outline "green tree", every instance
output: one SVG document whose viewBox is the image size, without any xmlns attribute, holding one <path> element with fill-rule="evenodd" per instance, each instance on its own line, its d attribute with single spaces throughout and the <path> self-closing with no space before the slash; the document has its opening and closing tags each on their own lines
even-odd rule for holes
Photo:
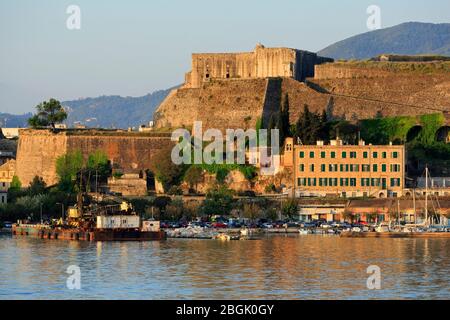
<svg viewBox="0 0 450 320">
<path fill-rule="evenodd" d="M 261 216 L 261 208 L 255 203 L 245 203 L 243 206 L 243 214 L 244 218 L 250 219 L 250 221 L 254 221 Z"/>
<path fill-rule="evenodd" d="M 23 190 L 22 189 L 22 185 L 19 178 L 17 176 L 13 176 L 13 178 L 9 188 L 7 198 L 8 196 L 8 202 L 14 202 L 15 200 L 16 199 L 26 194 L 27 193 Z"/>
<path fill-rule="evenodd" d="M 86 187 L 88 191 L 92 190 L 91 184 L 95 186 L 100 182 L 106 182 L 111 173 L 111 166 L 107 156 L 104 152 L 100 150 L 96 150 L 95 152 L 89 155 L 86 165 L 87 182 Z"/>
<path fill-rule="evenodd" d="M 38 176 L 35 176 L 29 186 L 28 191 L 29 196 L 33 197 L 34 196 L 41 195 L 46 193 L 46 184 L 43 178 Z"/>
<path fill-rule="evenodd" d="M 13 189 L 18 190 L 19 190 L 23 187 L 22 186 L 20 179 L 19 180 L 18 176 L 14 175 L 12 179 L 12 182 L 11 182 L 9 190 Z"/>
<path fill-rule="evenodd" d="M 49 102 L 45 101 L 36 106 L 37 112 L 34 116 L 29 119 L 28 120 L 29 125 L 34 128 L 41 127 L 46 127 L 51 126 L 49 127 L 55 128 L 56 123 L 61 123 L 67 119 L 67 114 L 63 107 L 61 106 L 60 102 L 52 98 L 48 101 Z"/>
<path fill-rule="evenodd" d="M 186 165 L 178 165 L 174 164 L 171 158 L 172 145 L 167 145 L 159 149 L 155 155 L 153 159 L 153 166 L 152 170 L 155 174 L 155 178 L 162 184 L 165 190 L 169 190 L 171 186 L 178 185 L 181 181 L 186 169 Z"/>
<path fill-rule="evenodd" d="M 210 190 L 207 194 L 205 199 L 200 209 L 201 212 L 205 215 L 211 216 L 212 215 L 228 215 L 232 208 L 233 202 L 233 198 L 232 191 L 222 186 L 218 188 Z"/>
<path fill-rule="evenodd" d="M 198 184 L 203 181 L 203 169 L 197 166 L 191 166 L 186 172 L 184 177 L 184 181 L 188 183 L 191 189 L 195 189 L 196 193 L 197 192 Z"/>
<path fill-rule="evenodd" d="M 291 198 L 285 202 L 282 207 L 282 211 L 283 215 L 291 219 L 298 216 L 298 201 L 295 199 Z"/>
<path fill-rule="evenodd" d="M 315 144 L 317 140 L 323 140 L 327 138 L 326 126 L 327 124 L 327 118 L 326 113 L 322 115 L 310 111 L 308 106 L 305 103 L 303 112 L 300 115 L 298 120 L 296 124 L 296 137 L 301 139 L 302 143 L 306 145 L 310 145 Z"/>
<path fill-rule="evenodd" d="M 59 189 L 68 192 L 74 192 L 77 184 L 77 180 L 79 179 L 79 174 L 84 166 L 84 162 L 83 157 L 81 151 L 76 151 L 70 152 L 57 158 L 56 163 L 56 172 L 58 176 L 59 182 Z"/>
</svg>

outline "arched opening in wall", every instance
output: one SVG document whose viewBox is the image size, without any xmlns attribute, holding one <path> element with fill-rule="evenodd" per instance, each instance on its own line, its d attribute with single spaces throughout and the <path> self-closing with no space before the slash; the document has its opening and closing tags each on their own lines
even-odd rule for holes
<svg viewBox="0 0 450 320">
<path fill-rule="evenodd" d="M 150 170 L 146 170 L 146 176 L 147 186 L 147 190 L 151 192 L 155 192 L 156 190 L 155 181 L 155 177 L 154 173 Z"/>
<path fill-rule="evenodd" d="M 408 131 L 406 138 L 407 142 L 410 142 L 416 139 L 419 135 L 423 129 L 423 127 L 418 125 L 414 126 Z"/>
<path fill-rule="evenodd" d="M 385 194 L 382 192 L 380 193 L 379 194 L 379 198 L 385 198 Z"/>
<path fill-rule="evenodd" d="M 443 126 L 437 130 L 435 137 L 435 140 L 439 142 L 450 143 L 450 126 Z"/>
</svg>

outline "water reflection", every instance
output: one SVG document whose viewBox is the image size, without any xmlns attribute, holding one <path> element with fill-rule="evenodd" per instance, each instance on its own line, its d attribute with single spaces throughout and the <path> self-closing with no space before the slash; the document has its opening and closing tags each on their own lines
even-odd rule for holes
<svg viewBox="0 0 450 320">
<path fill-rule="evenodd" d="M 450 264 L 449 252 L 450 241 L 446 239 L 358 239 L 316 236 L 285 236 L 267 237 L 257 241 L 234 241 L 228 242 L 197 240 L 171 240 L 160 242 L 126 243 L 115 242 L 93 243 L 44 240 L 21 237 L 0 236 L 0 266 L 2 273 L 0 280 L 0 298 L 5 299 L 243 299 L 398 299 L 416 298 L 449 299 L 450 295 L 448 272 Z M 79 265 L 82 272 L 82 290 L 74 291 L 66 289 L 67 269 L 68 265 Z M 367 271 L 368 265 L 379 265 L 382 273 L 382 290 L 372 291 L 366 289 Z"/>
</svg>

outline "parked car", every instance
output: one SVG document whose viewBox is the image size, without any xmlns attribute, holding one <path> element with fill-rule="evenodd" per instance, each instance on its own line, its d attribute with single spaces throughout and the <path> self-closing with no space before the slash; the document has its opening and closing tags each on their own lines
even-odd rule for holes
<svg viewBox="0 0 450 320">
<path fill-rule="evenodd" d="M 160 228 L 170 228 L 170 226 L 168 222 L 162 221 L 160 223 Z"/>
<path fill-rule="evenodd" d="M 306 228 L 312 228 L 316 227 L 316 223 L 314 222 L 305 222 L 301 224 L 301 227 Z"/>
<path fill-rule="evenodd" d="M 212 222 L 212 227 L 215 228 L 226 228 L 229 226 L 226 223 L 222 222 L 214 222 L 213 224 Z"/>
<path fill-rule="evenodd" d="M 14 223 L 7 221 L 6 221 L 2 223 L 0 221 L 0 226 L 3 226 L 3 228 L 11 229 L 12 228 L 12 224 Z"/>
<path fill-rule="evenodd" d="M 243 225 L 239 222 L 235 221 L 235 222 L 228 223 L 228 227 L 231 228 L 241 228 L 242 226 Z"/>
</svg>

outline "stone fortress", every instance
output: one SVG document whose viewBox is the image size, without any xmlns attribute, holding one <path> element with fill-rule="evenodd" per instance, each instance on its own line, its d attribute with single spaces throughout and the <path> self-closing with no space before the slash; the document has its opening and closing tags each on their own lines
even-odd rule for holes
<svg viewBox="0 0 450 320">
<path fill-rule="evenodd" d="M 272 115 L 279 112 L 286 95 L 289 99 L 291 124 L 296 122 L 305 104 L 314 112 L 326 111 L 331 118 L 354 121 L 382 116 L 421 115 L 428 113 L 443 113 L 446 117 L 446 131 L 450 125 L 450 76 L 446 62 L 415 63 L 411 69 L 396 68 L 400 63 L 380 62 L 336 62 L 306 51 L 284 48 L 268 48 L 258 45 L 254 52 L 219 54 L 192 54 L 192 71 L 187 74 L 185 84 L 169 94 L 154 114 L 155 126 L 154 132 L 145 133 L 103 130 L 59 130 L 55 133 L 48 130 L 21 130 L 17 158 L 17 174 L 23 185 L 28 185 L 35 175 L 42 176 L 49 186 L 57 181 L 55 161 L 58 156 L 70 151 L 81 150 L 85 157 L 96 150 L 104 151 L 113 164 L 127 173 L 141 172 L 150 169 L 153 157 L 158 149 L 170 142 L 171 129 L 183 127 L 190 129 L 195 121 L 202 121 L 204 130 L 211 128 L 225 129 L 254 128 L 260 119 L 265 125 Z M 425 71 L 418 68 L 426 66 Z"/>
<path fill-rule="evenodd" d="M 303 81 L 308 77 L 314 76 L 314 66 L 326 62 L 333 62 L 333 59 L 318 56 L 314 53 L 301 50 L 286 48 L 266 48 L 262 44 L 258 44 L 253 52 L 237 53 L 198 53 L 192 55 L 192 71 L 188 72 L 185 77 L 185 88 L 199 88 L 205 82 L 213 80 L 228 79 L 254 79 L 259 78 L 282 77 L 292 78 L 299 81 Z"/>
<path fill-rule="evenodd" d="M 382 116 L 418 115 L 428 113 L 450 112 L 450 78 L 447 70 L 449 62 L 385 62 L 365 61 L 333 62 L 332 59 L 318 56 L 314 53 L 288 48 L 267 48 L 258 44 L 253 52 L 243 53 L 201 53 L 192 55 L 192 70 L 186 74 L 184 85 L 172 91 L 155 112 L 154 117 L 156 128 L 165 128 L 192 127 L 194 121 L 202 121 L 204 128 L 232 129 L 241 128 L 254 128 L 259 119 L 266 123 L 274 113 L 278 112 L 285 96 L 289 98 L 291 122 L 295 123 L 306 104 L 311 111 L 318 112 L 325 110 L 331 118 L 354 121 Z"/>
</svg>

